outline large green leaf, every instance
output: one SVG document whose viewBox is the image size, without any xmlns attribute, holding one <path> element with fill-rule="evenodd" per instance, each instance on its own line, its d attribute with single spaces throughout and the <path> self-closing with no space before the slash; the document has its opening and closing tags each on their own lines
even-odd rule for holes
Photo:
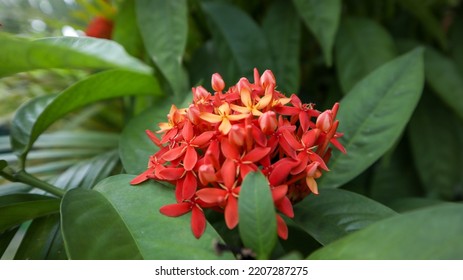
<svg viewBox="0 0 463 280">
<path fill-rule="evenodd" d="M 62 232 L 67 252 L 70 259 L 142 259 L 139 247 L 132 235 L 117 211 L 104 195 L 96 191 L 78 188 L 67 192 L 63 198 L 61 209 L 61 214 Z"/>
<path fill-rule="evenodd" d="M 27 230 L 15 255 L 15 259 L 26 260 L 41 260 L 46 258 L 56 233 L 59 229 L 59 214 L 55 214 L 35 219 L 32 221 Z"/>
<path fill-rule="evenodd" d="M 146 170 L 149 158 L 149 156 L 155 153 L 159 148 L 149 139 L 144 130 L 149 130 L 154 131 L 158 130 L 158 123 L 167 121 L 167 115 L 169 112 L 171 104 L 171 100 L 166 98 L 156 103 L 153 107 L 148 109 L 131 120 L 124 129 L 122 133 L 119 145 L 119 152 L 122 163 L 126 172 L 130 174 L 138 174 Z"/>
<path fill-rule="evenodd" d="M 463 259 L 463 244 L 460 239 L 463 234 L 463 205 L 445 205 L 443 206 L 429 207 L 422 210 L 413 211 L 380 221 L 364 229 L 343 238 L 328 245 L 309 256 L 310 259 L 421 259 Z"/>
<path fill-rule="evenodd" d="M 427 80 L 433 89 L 446 104 L 463 120 L 463 75 L 460 74 L 457 64 L 452 60 L 430 47 L 428 47 L 425 52 L 425 71 Z"/>
<path fill-rule="evenodd" d="M 411 120 L 408 131 L 411 149 L 417 171 L 423 185 L 426 188 L 428 197 L 440 198 L 451 200 L 457 199 L 463 192 L 463 174 L 462 170 L 463 162 L 463 122 L 437 98 L 430 94 L 424 94 Z"/>
<path fill-rule="evenodd" d="M 11 194 L 11 195 L 0 196 L 0 232 L 1 232 L 11 227 L 31 219 L 58 212 L 60 200 L 55 198 L 41 195 L 27 194 Z"/>
<path fill-rule="evenodd" d="M 326 0 L 322 1 L 314 0 L 292 0 L 300 16 L 309 30 L 311 30 L 315 37 L 318 41 L 322 48 L 326 64 L 329 66 L 332 64 L 332 52 L 341 14 L 341 0 Z"/>
<path fill-rule="evenodd" d="M 294 93 L 298 91 L 299 87 L 300 79 L 299 58 L 301 33 L 300 28 L 301 24 L 296 11 L 291 2 L 282 0 L 278 0 L 272 4 L 263 20 L 262 28 L 267 38 L 274 62 L 274 67 L 272 70 L 277 80 L 279 90 L 286 93 Z"/>
<path fill-rule="evenodd" d="M 339 28 L 338 34 L 335 45 L 335 55 L 337 71 L 341 86 L 345 93 L 349 92 L 355 84 L 379 66 L 392 59 L 396 56 L 396 52 L 393 39 L 383 27 L 374 21 L 366 18 L 345 18 L 342 22 Z"/>
<path fill-rule="evenodd" d="M 260 27 L 247 14 L 231 5 L 225 3 L 215 2 L 203 2 L 202 7 L 207 17 L 208 22 L 220 59 L 220 67 L 225 70 L 223 77 L 227 83 L 235 83 L 241 76 L 252 77 L 253 68 L 257 68 L 262 72 L 266 69 L 273 69 L 271 58 L 271 53 L 264 35 Z"/>
<path fill-rule="evenodd" d="M 0 258 L 4 259 L 2 257 L 9 247 L 11 242 L 15 236 L 18 231 L 19 227 L 13 227 L 15 228 L 11 228 L 1 233 L 0 234 Z"/>
<path fill-rule="evenodd" d="M 330 243 L 346 235 L 359 230 L 379 220 L 395 215 L 395 212 L 389 208 L 379 203 L 364 196 L 351 192 L 339 189 L 321 189 L 319 196 L 312 195 L 306 198 L 294 207 L 295 217 L 295 222 L 323 245 Z"/>
<path fill-rule="evenodd" d="M 268 259 L 274 247 L 277 240 L 277 226 L 275 209 L 268 182 L 264 175 L 260 172 L 250 172 L 244 179 L 242 184 L 238 201 L 239 217 L 239 232 L 245 246 L 252 249 L 257 255 L 257 259 Z"/>
<path fill-rule="evenodd" d="M 114 21 L 115 24 L 112 33 L 112 40 L 113 40 L 121 44 L 127 51 L 130 55 L 137 57 L 143 57 L 143 42 L 141 36 L 140 31 L 138 27 L 134 0 L 128 0 L 122 2 L 118 8 L 119 8 Z"/>
<path fill-rule="evenodd" d="M 416 49 L 387 63 L 376 70 L 359 82 L 341 102 L 337 118 L 340 120 L 339 131 L 345 133 L 341 140 L 347 151 L 347 155 L 334 153 L 329 165 L 330 171 L 323 176 L 320 181 L 321 187 L 337 187 L 349 181 L 362 172 L 373 163 L 393 145 L 401 134 L 407 123 L 421 95 L 424 81 L 422 49 Z"/>
<path fill-rule="evenodd" d="M 38 136 L 43 132 L 54 122 L 70 112 L 77 109 L 95 102 L 107 99 L 112 98 L 130 95 L 160 95 L 160 89 L 156 80 L 150 76 L 133 72 L 122 70 L 109 70 L 91 76 L 71 86 L 58 95 L 54 96 L 47 96 L 36 98 L 25 104 L 17 111 L 14 117 L 11 129 L 12 145 L 14 151 L 24 159 Z"/>
<path fill-rule="evenodd" d="M 151 68 L 127 54 L 123 47 L 113 41 L 87 37 L 62 37 L 41 39 L 32 41 L 24 38 L 17 37 L 4 33 L 0 33 L 0 61 L 2 61 L 2 66 L 0 70 L 0 77 L 20 72 L 37 69 L 58 68 L 86 68 L 97 69 L 124 68 L 128 70 L 149 74 L 151 72 Z"/>
<path fill-rule="evenodd" d="M 0 160 L 0 171 L 2 171 L 5 167 L 9 166 L 8 165 L 7 161 L 3 160 Z"/>
<path fill-rule="evenodd" d="M 135 177 L 128 175 L 119 175 L 102 180 L 93 190 L 74 189 L 68 192 L 63 200 L 62 210 L 63 232 L 67 251 L 72 259 L 127 259 L 132 258 L 155 259 L 207 259 L 230 258 L 229 253 L 220 257 L 215 255 L 212 242 L 221 239 L 209 224 L 204 234 L 199 240 L 195 239 L 190 229 L 190 213 L 174 219 L 161 215 L 158 210 L 161 206 L 175 202 L 174 194 L 172 190 L 156 183 L 148 183 L 135 187 L 128 183 Z M 88 236 L 96 237 L 90 240 Z"/>
<path fill-rule="evenodd" d="M 188 85 L 188 81 L 185 73 L 182 67 L 182 59 L 187 40 L 188 27 L 187 4 L 186 0 L 169 1 L 159 0 L 136 0 L 136 12 L 139 29 L 147 51 L 158 68 L 160 72 L 164 75 L 174 92 L 178 94 L 185 92 Z"/>
</svg>

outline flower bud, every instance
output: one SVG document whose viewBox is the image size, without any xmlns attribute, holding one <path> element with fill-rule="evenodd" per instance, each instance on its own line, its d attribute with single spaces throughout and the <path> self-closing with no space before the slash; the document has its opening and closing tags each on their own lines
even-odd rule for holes
<svg viewBox="0 0 463 280">
<path fill-rule="evenodd" d="M 198 176 L 200 180 L 200 182 L 204 185 L 206 185 L 211 182 L 215 182 L 217 180 L 216 173 L 212 165 L 213 164 L 203 164 L 205 165 L 201 165 L 198 170 Z"/>
<path fill-rule="evenodd" d="M 258 120 L 260 128 L 264 134 L 270 134 L 274 132 L 276 130 L 278 123 L 275 112 L 273 111 L 267 111 L 260 116 Z"/>
<path fill-rule="evenodd" d="M 318 116 L 316 123 L 316 127 L 326 133 L 330 130 L 331 127 L 333 122 L 332 114 L 331 110 L 326 110 Z"/>
<path fill-rule="evenodd" d="M 232 125 L 231 129 L 229 132 L 228 137 L 230 142 L 237 146 L 243 146 L 245 139 L 246 135 L 245 131 L 241 126 L 237 125 Z"/>
<path fill-rule="evenodd" d="M 274 76 L 271 70 L 267 70 L 262 74 L 261 79 L 261 84 L 263 88 L 272 87 L 272 88 L 275 87 L 276 83 L 275 77 Z"/>
<path fill-rule="evenodd" d="M 211 79 L 211 83 L 213 90 L 217 92 L 221 92 L 225 87 L 225 83 L 220 74 L 216 73 L 214 74 L 213 74 Z"/>
</svg>

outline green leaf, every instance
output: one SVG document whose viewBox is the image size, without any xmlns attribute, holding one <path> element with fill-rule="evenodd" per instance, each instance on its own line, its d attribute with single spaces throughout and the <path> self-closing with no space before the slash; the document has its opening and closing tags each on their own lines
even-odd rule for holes
<svg viewBox="0 0 463 280">
<path fill-rule="evenodd" d="M 442 26 L 441 19 L 438 18 L 433 14 L 432 7 L 430 7 L 428 1 L 428 4 L 421 1 L 411 0 L 402 0 L 396 2 L 400 5 L 414 16 L 421 24 L 430 35 L 439 43 L 442 48 L 446 48 L 447 45 L 446 36 L 444 29 Z"/>
<path fill-rule="evenodd" d="M 295 6 L 306 26 L 313 34 L 318 41 L 322 48 L 326 64 L 331 67 L 332 61 L 332 52 L 341 14 L 341 0 L 326 0 L 322 1 L 314 0 L 292 0 Z"/>
<path fill-rule="evenodd" d="M 440 200 L 426 198 L 418 197 L 410 197 L 406 198 L 400 198 L 393 201 L 389 203 L 389 206 L 396 211 L 400 213 L 411 211 L 427 207 L 438 206 L 446 204 L 453 204 L 453 203 Z"/>
<path fill-rule="evenodd" d="M 28 220 L 54 213 L 58 212 L 60 200 L 50 197 L 41 195 L 29 194 L 11 194 L 11 195 L 0 196 L 0 232 L 1 232 L 11 227 L 19 224 Z"/>
<path fill-rule="evenodd" d="M 301 35 L 300 28 L 301 24 L 296 11 L 291 2 L 282 0 L 277 0 L 269 8 L 267 13 L 263 20 L 262 27 L 268 41 L 274 63 L 273 73 L 277 79 L 278 89 L 283 92 L 290 93 L 297 92 L 299 88 L 300 78 L 299 60 Z"/>
<path fill-rule="evenodd" d="M 333 157 L 329 163 L 330 172 L 326 173 L 318 183 L 323 187 L 337 187 L 347 182 L 357 176 L 382 156 L 397 140 L 408 122 L 421 95 L 424 81 L 422 49 L 416 49 L 382 66 L 370 74 L 357 84 L 341 102 L 337 117 L 340 122 L 339 129 L 344 135 L 340 140 L 348 152 L 346 156 L 337 152 L 333 153 Z"/>
<path fill-rule="evenodd" d="M 130 174 L 138 174 L 144 172 L 147 168 L 149 157 L 160 149 L 149 139 L 144 130 L 149 130 L 154 131 L 158 130 L 157 124 L 161 122 L 166 122 L 169 111 L 172 103 L 170 99 L 164 98 L 153 106 L 132 119 L 125 127 L 121 135 L 119 147 L 119 152 L 122 163 L 126 172 Z"/>
<path fill-rule="evenodd" d="M 368 260 L 373 259 L 396 260 L 420 260 L 463 259 L 463 244 L 460 239 L 463 234 L 463 205 L 455 205 L 430 207 L 400 215 L 377 222 L 364 229 L 332 243 L 310 255 L 308 259 L 357 259 Z"/>
<path fill-rule="evenodd" d="M 63 198 L 61 209 L 61 215 L 62 231 L 67 252 L 70 259 L 143 259 L 138 246 L 131 233 L 117 211 L 104 195 L 96 191 L 78 188 L 67 192 Z"/>
<path fill-rule="evenodd" d="M 0 70 L 0 77 L 10 75 L 15 73 L 37 69 L 60 68 L 84 68 L 99 69 L 122 68 L 129 70 L 147 74 L 151 73 L 151 68 L 127 54 L 123 47 L 113 41 L 87 37 L 66 37 L 46 38 L 32 41 L 27 39 L 14 36 L 4 33 L 0 33 L 0 61 L 2 61 L 2 66 Z"/>
<path fill-rule="evenodd" d="M 109 70 L 91 76 L 76 83 L 59 94 L 55 96 L 47 96 L 36 98 L 25 104 L 17 111 L 14 117 L 11 129 L 11 133 L 13 150 L 24 159 L 38 136 L 57 120 L 72 111 L 95 102 L 111 98 L 120 97 L 130 95 L 160 95 L 160 89 L 156 80 L 150 76 L 143 74 L 121 70 Z"/>
<path fill-rule="evenodd" d="M 249 173 L 244 179 L 242 184 L 238 201 L 239 223 L 239 232 L 245 246 L 253 250 L 257 255 L 257 259 L 268 259 L 277 241 L 277 226 L 275 209 L 268 181 L 262 173 L 258 171 Z"/>
<path fill-rule="evenodd" d="M 202 8 L 207 17 L 207 22 L 220 58 L 220 67 L 226 72 L 221 74 L 228 84 L 236 82 L 240 77 L 245 76 L 249 78 L 253 76 L 253 68 L 257 68 L 262 72 L 266 69 L 273 69 L 270 52 L 265 36 L 260 28 L 249 15 L 229 4 L 217 2 L 202 2 Z"/>
<path fill-rule="evenodd" d="M 340 25 L 335 45 L 335 55 L 337 71 L 341 86 L 344 93 L 349 92 L 355 84 L 378 67 L 392 59 L 396 56 L 396 51 L 392 37 L 388 34 L 387 30 L 373 20 L 362 18 L 353 18 L 345 18 Z"/>
<path fill-rule="evenodd" d="M 295 223 L 297 224 L 322 244 L 325 245 L 353 232 L 360 230 L 375 222 L 396 214 L 393 210 L 364 196 L 351 192 L 339 189 L 321 189 L 319 195 L 313 195 L 309 196 L 299 203 L 295 205 L 294 209 L 295 215 Z"/>
<path fill-rule="evenodd" d="M 180 94 L 186 91 L 188 84 L 188 79 L 182 67 L 182 60 L 187 40 L 188 27 L 187 0 L 168 1 L 160 0 L 136 0 L 136 12 L 139 29 L 147 51 L 159 70 L 165 77 L 175 93 Z"/>
<path fill-rule="evenodd" d="M 136 19 L 135 2 L 134 0 L 128 0 L 122 2 L 118 8 L 118 11 L 114 20 L 114 27 L 112 33 L 112 39 L 122 45 L 130 55 L 137 57 L 143 57 L 143 43 Z"/>
<path fill-rule="evenodd" d="M 16 228 L 11 228 L 1 233 L 0 234 L 0 258 L 4 259 L 2 257 L 10 245 L 11 242 L 18 231 L 19 227 L 14 227 Z"/>
<path fill-rule="evenodd" d="M 420 179 L 427 192 L 427 197 L 439 198 L 450 200 L 458 199 L 463 191 L 463 174 L 460 169 L 463 164 L 463 122 L 451 111 L 434 96 L 430 94 L 424 94 L 411 120 L 408 130 L 410 145 L 415 165 Z"/>
<path fill-rule="evenodd" d="M 14 258 L 21 260 L 40 260 L 45 259 L 47 255 L 53 240 L 57 231 L 59 231 L 59 214 L 51 215 L 39 218 L 33 220 L 29 226 L 26 233 L 23 238 Z"/>
<path fill-rule="evenodd" d="M 463 75 L 460 74 L 457 64 L 453 61 L 430 47 L 427 47 L 425 53 L 425 68 L 426 78 L 432 88 L 447 105 L 463 120 Z"/>
<path fill-rule="evenodd" d="M 8 166 L 8 162 L 4 160 L 0 160 L 0 171 L 1 171 L 6 167 Z"/>
<path fill-rule="evenodd" d="M 195 239 L 190 229 L 190 214 L 175 218 L 166 217 L 159 213 L 159 208 L 166 204 L 175 203 L 175 196 L 172 190 L 156 183 L 146 183 L 140 186 L 134 187 L 128 183 L 135 177 L 128 175 L 119 175 L 102 180 L 93 190 L 75 189 L 68 192 L 64 198 L 62 208 L 63 234 L 67 251 L 71 259 L 129 259 L 133 258 L 154 259 L 206 259 L 231 258 L 231 254 L 226 254 L 219 257 L 215 255 L 212 242 L 220 239 L 209 224 L 204 234 L 199 240 Z M 88 239 L 88 236 L 95 236 L 99 238 Z"/>
</svg>

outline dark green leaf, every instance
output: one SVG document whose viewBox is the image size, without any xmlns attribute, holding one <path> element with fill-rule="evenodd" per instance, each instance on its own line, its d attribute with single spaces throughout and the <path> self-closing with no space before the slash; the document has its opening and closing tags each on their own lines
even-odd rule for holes
<svg viewBox="0 0 463 280">
<path fill-rule="evenodd" d="M 339 131 L 345 135 L 340 139 L 347 151 L 347 155 L 335 152 L 329 164 L 330 171 L 323 176 L 320 181 L 321 187 L 337 187 L 347 182 L 361 173 L 387 151 L 398 139 L 406 125 L 421 95 L 424 81 L 422 49 L 416 49 L 382 66 L 360 81 L 341 102 L 340 109 L 337 117 L 340 122 Z"/>
<path fill-rule="evenodd" d="M 160 90 L 157 81 L 150 76 L 122 70 L 109 70 L 91 76 L 73 85 L 65 90 L 57 96 L 46 96 L 35 99 L 19 108 L 14 117 L 11 129 L 12 142 L 13 150 L 24 158 L 39 135 L 47 129 L 51 124 L 71 111 L 101 100 L 130 95 L 160 95 Z"/>
<path fill-rule="evenodd" d="M 9 166 L 8 165 L 7 161 L 3 160 L 0 160 L 0 171 L 2 171 L 5 167 Z"/>
<path fill-rule="evenodd" d="M 54 213 L 58 212 L 60 200 L 48 196 L 28 194 L 13 194 L 11 195 L 7 195 L 0 197 L 0 232 L 1 232 L 11 227 L 19 224 L 28 220 Z"/>
<path fill-rule="evenodd" d="M 451 48 L 451 55 L 459 69 L 461 75 L 463 75 L 463 36 L 461 36 L 461 32 L 463 29 L 463 19 L 461 18 L 457 18 L 453 19 L 455 20 L 449 32 L 450 44 L 449 44 Z"/>
<path fill-rule="evenodd" d="M 118 8 L 118 11 L 114 20 L 114 27 L 112 33 L 112 40 L 113 40 L 121 44 L 130 55 L 137 57 L 143 57 L 143 43 L 136 19 L 137 19 L 135 9 L 135 0 L 128 0 L 122 2 Z"/>
<path fill-rule="evenodd" d="M 340 19 L 341 11 L 341 0 L 326 0 L 322 1 L 314 0 L 292 0 L 300 16 L 309 30 L 313 33 L 315 37 L 318 41 L 322 48 L 326 64 L 331 67 L 332 61 L 332 51 Z"/>
<path fill-rule="evenodd" d="M 339 189 L 321 189 L 319 195 L 310 195 L 294 207 L 295 217 L 294 219 L 297 224 L 322 244 L 325 245 L 353 232 L 360 230 L 377 221 L 395 215 L 395 212 L 389 208 L 366 197 L 355 193 Z"/>
<path fill-rule="evenodd" d="M 432 8 L 427 4 L 420 1 L 412 0 L 402 0 L 397 2 L 410 12 L 421 24 L 430 35 L 439 43 L 441 47 L 445 48 L 447 44 L 446 40 L 446 36 L 444 32 L 444 28 L 442 28 L 442 24 L 440 19 L 433 15 Z"/>
<path fill-rule="evenodd" d="M 262 27 L 268 41 L 274 63 L 274 67 L 272 70 L 277 80 L 278 90 L 287 93 L 294 93 L 298 91 L 299 87 L 300 74 L 299 57 L 301 36 L 300 28 L 301 24 L 296 11 L 291 2 L 282 0 L 278 0 L 271 5 L 263 21 Z"/>
<path fill-rule="evenodd" d="M 169 1 L 159 0 L 136 0 L 136 10 L 138 25 L 147 51 L 158 68 L 160 72 L 164 75 L 175 93 L 180 94 L 186 91 L 188 84 L 188 79 L 182 65 L 182 60 L 187 40 L 188 27 L 187 4 L 186 0 Z"/>
<path fill-rule="evenodd" d="M 375 223 L 364 229 L 332 243 L 312 254 L 309 259 L 381 259 L 392 260 L 417 259 L 421 260 L 426 259 L 432 260 L 441 259 L 463 259 L 463 244 L 460 239 L 463 234 L 463 205 L 454 205 L 430 207 L 400 215 Z"/>
<path fill-rule="evenodd" d="M 31 41 L 27 39 L 17 37 L 4 33 L 0 33 L 0 61 L 2 61 L 2 66 L 0 70 L 0 76 L 5 76 L 16 73 L 26 71 L 37 69 L 58 68 L 81 68 L 106 69 L 118 67 L 133 71 L 149 74 L 152 69 L 126 53 L 122 46 L 113 41 L 87 37 L 66 37 L 48 38 Z"/>
<path fill-rule="evenodd" d="M 46 258 L 54 237 L 57 231 L 59 231 L 59 214 L 55 214 L 35 219 L 32 221 L 27 230 L 15 255 L 15 259 L 26 260 L 41 260 Z"/>
<path fill-rule="evenodd" d="M 446 204 L 453 204 L 453 203 L 440 200 L 426 198 L 414 197 L 409 197 L 407 198 L 400 198 L 389 203 L 389 206 L 396 211 L 400 213 L 411 211 L 427 207 L 438 206 Z"/>
<path fill-rule="evenodd" d="M 427 80 L 433 89 L 446 104 L 463 120 L 463 77 L 460 73 L 456 63 L 452 60 L 446 57 L 430 47 L 428 47 L 425 52 L 425 71 Z"/>
<path fill-rule="evenodd" d="M 14 237 L 18 231 L 19 227 L 13 227 L 15 228 L 11 228 L 1 233 L 0 234 L 0 257 L 1 259 L 3 255 L 6 251 Z"/>
<path fill-rule="evenodd" d="M 441 198 L 449 200 L 459 199 L 463 193 L 463 175 L 461 168 L 463 164 L 463 123 L 448 107 L 441 103 L 439 99 L 430 94 L 424 94 L 412 118 L 408 129 L 411 149 L 417 171 L 423 185 L 427 191 L 427 196 L 437 198 Z"/>
<path fill-rule="evenodd" d="M 142 259 L 139 247 L 124 221 L 111 203 L 104 195 L 96 191 L 77 188 L 67 192 L 63 198 L 61 209 L 61 219 L 63 236 L 67 252 L 70 259 Z"/>
<path fill-rule="evenodd" d="M 119 147 L 119 152 L 122 163 L 126 172 L 130 174 L 137 174 L 141 173 L 147 169 L 148 160 L 150 155 L 154 154 L 159 148 L 149 139 L 145 132 L 146 129 L 154 131 L 158 130 L 157 124 L 161 122 L 166 122 L 170 107 L 172 103 L 170 99 L 164 99 L 159 101 L 156 105 L 132 119 L 124 129 L 121 136 Z"/>
<path fill-rule="evenodd" d="M 214 240 L 221 240 L 209 224 L 204 234 L 199 240 L 195 239 L 190 229 L 190 213 L 174 219 L 161 215 L 158 209 L 165 204 L 175 203 L 175 196 L 172 190 L 156 183 L 146 183 L 140 186 L 134 187 L 128 183 L 135 177 L 127 175 L 119 175 L 102 180 L 95 188 L 98 192 L 78 189 L 67 192 L 71 194 L 83 194 L 84 198 L 69 198 L 63 202 L 63 206 L 75 204 L 72 213 L 63 213 L 63 231 L 68 253 L 71 258 L 89 258 L 93 259 L 106 258 L 112 258 L 177 259 L 207 259 L 230 258 L 229 253 L 220 257 L 215 255 L 212 244 Z M 100 237 L 98 239 L 88 240 L 88 235 Z M 130 247 L 122 248 L 119 244 L 130 244 Z M 94 202 L 90 205 L 82 205 L 87 203 L 90 198 Z M 117 238 L 123 238 L 125 243 L 120 243 Z M 110 255 L 104 255 L 110 252 Z"/>
<path fill-rule="evenodd" d="M 203 2 L 202 7 L 207 16 L 209 27 L 212 33 L 213 39 L 220 58 L 220 67 L 226 72 L 221 74 L 227 83 L 235 83 L 241 76 L 252 77 L 253 68 L 257 68 L 262 72 L 266 69 L 273 69 L 270 52 L 266 39 L 260 28 L 247 14 L 231 5 L 225 3 L 215 2 Z"/>
<path fill-rule="evenodd" d="M 388 33 L 381 25 L 372 20 L 364 18 L 345 18 L 340 26 L 335 45 L 335 57 L 338 76 L 344 93 L 349 92 L 353 86 L 368 74 L 381 65 L 392 59 L 396 56 L 396 51 L 392 37 Z"/>
<path fill-rule="evenodd" d="M 272 251 L 277 240 L 277 230 L 276 215 L 273 201 L 268 181 L 262 173 L 258 171 L 249 173 L 244 179 L 242 184 L 238 201 L 239 223 L 239 232 L 242 240 L 245 246 L 252 249 L 257 255 L 257 259 L 267 259 Z"/>
</svg>

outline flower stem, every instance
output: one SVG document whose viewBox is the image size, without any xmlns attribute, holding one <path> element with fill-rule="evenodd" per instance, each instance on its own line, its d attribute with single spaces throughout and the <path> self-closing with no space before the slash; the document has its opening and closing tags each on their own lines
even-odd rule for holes
<svg viewBox="0 0 463 280">
<path fill-rule="evenodd" d="M 39 179 L 23 170 L 16 171 L 11 168 L 7 167 L 0 171 L 0 175 L 9 180 L 13 182 L 21 182 L 40 189 L 59 197 L 63 197 L 65 192 L 64 190 L 59 188 Z"/>
</svg>

